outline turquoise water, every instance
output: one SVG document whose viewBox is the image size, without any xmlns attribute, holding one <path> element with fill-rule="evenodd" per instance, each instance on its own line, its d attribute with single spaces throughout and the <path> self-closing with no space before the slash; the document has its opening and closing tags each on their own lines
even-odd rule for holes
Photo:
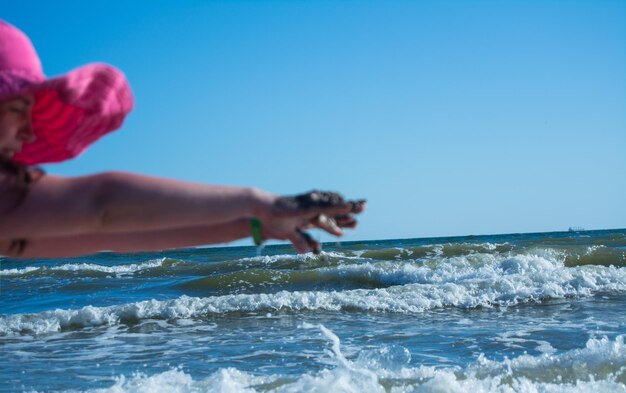
<svg viewBox="0 0 626 393">
<path fill-rule="evenodd" d="M 128 254 L 105 253 L 73 259 L 16 261 L 0 258 L 0 391 L 196 392 L 297 392 L 301 391 L 390 392 L 606 392 L 626 392 L 626 230 L 354 242 L 325 245 L 323 255 L 296 256 L 289 246 L 269 246 L 258 257 L 253 247 L 225 247 L 158 253 Z"/>
</svg>

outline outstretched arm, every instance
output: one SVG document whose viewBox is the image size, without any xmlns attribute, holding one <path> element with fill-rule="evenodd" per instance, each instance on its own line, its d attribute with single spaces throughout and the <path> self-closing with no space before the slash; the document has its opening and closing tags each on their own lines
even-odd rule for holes
<svg viewBox="0 0 626 393">
<path fill-rule="evenodd" d="M 35 238 L 93 233 L 112 233 L 160 230 L 165 229 L 218 224 L 256 215 L 267 206 L 272 204 L 276 196 L 256 189 L 226 186 L 205 185 L 127 173 L 106 173 L 91 176 L 72 178 L 45 175 L 30 187 L 23 202 L 13 209 L 0 203 L 0 208 L 3 213 L 0 222 L 0 239 Z M 0 189 L 0 198 L 7 191 Z"/>
<path fill-rule="evenodd" d="M 21 253 L 15 247 L 11 249 L 10 241 L 0 241 L 0 254 L 16 258 L 52 258 L 69 257 L 93 253 L 105 250 L 119 252 L 160 251 L 167 249 L 190 247 L 200 245 L 224 243 L 250 236 L 250 225 L 248 219 L 240 219 L 231 222 L 209 226 L 202 226 L 143 232 L 115 233 L 108 233 L 29 239 Z"/>
<path fill-rule="evenodd" d="M 169 235 L 182 241 L 184 234 L 188 236 L 184 244 L 158 247 L 163 248 L 197 245 L 211 243 L 192 234 L 193 228 L 213 226 L 253 217 L 262 220 L 264 237 L 291 241 L 299 252 L 315 251 L 320 246 L 302 230 L 314 225 L 336 235 L 342 234 L 333 217 L 344 217 L 345 226 L 352 226 L 353 219 L 349 213 L 360 213 L 365 207 L 364 201 L 347 202 L 337 193 L 312 192 L 291 197 L 279 197 L 259 189 L 198 184 L 126 173 L 106 173 L 97 175 L 75 178 L 68 178 L 45 175 L 31 186 L 23 201 L 18 206 L 12 206 L 15 200 L 6 182 L 0 182 L 0 243 L 17 239 L 41 239 L 149 232 L 151 236 L 160 231 L 162 239 Z M 113 249 L 99 240 L 98 248 Z M 233 240 L 240 237 L 229 236 L 220 241 Z M 173 232 L 182 228 L 189 232 Z"/>
<path fill-rule="evenodd" d="M 168 249 L 183 248 L 204 245 L 226 243 L 250 236 L 250 219 L 239 219 L 231 222 L 207 226 L 201 226 L 142 232 L 88 234 L 80 235 L 29 239 L 21 250 L 13 246 L 11 241 L 0 241 L 0 254 L 15 258 L 56 258 L 77 256 L 99 252 L 104 250 L 118 252 L 160 251 Z M 342 227 L 354 227 L 357 222 L 350 218 L 344 218 L 337 221 L 335 231 L 340 231 Z M 312 251 L 316 246 L 307 244 L 304 239 L 296 239 L 294 244 L 302 252 Z M 315 222 L 307 227 L 317 227 L 331 232 L 331 228 L 323 223 Z M 264 236 L 271 238 L 274 228 L 267 228 L 264 232 Z M 283 225 L 292 219 L 281 219 Z"/>
</svg>

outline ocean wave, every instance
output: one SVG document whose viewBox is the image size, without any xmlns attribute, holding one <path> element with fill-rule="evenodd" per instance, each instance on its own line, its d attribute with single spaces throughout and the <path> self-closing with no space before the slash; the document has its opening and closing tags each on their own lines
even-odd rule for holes
<svg viewBox="0 0 626 393">
<path fill-rule="evenodd" d="M 276 269 L 312 269 L 325 266 L 335 266 L 347 260 L 356 260 L 356 257 L 336 252 L 322 252 L 321 255 L 306 254 L 302 255 L 296 254 L 286 254 L 241 258 L 234 260 L 227 260 L 215 263 L 194 262 L 164 257 L 144 262 L 110 266 L 93 263 L 68 263 L 60 265 L 36 266 L 29 266 L 22 268 L 0 269 L 0 276 L 9 278 L 23 276 L 35 277 L 57 275 L 66 276 L 71 273 L 76 276 L 90 277 L 94 275 L 107 275 L 122 276 L 147 271 L 152 271 L 154 277 L 162 273 L 170 274 L 174 272 L 178 274 L 208 275 L 223 272 L 246 270 L 254 267 Z M 158 268 L 169 268 L 164 270 Z"/>
<path fill-rule="evenodd" d="M 588 287 L 594 291 L 596 282 L 603 286 L 607 273 L 619 288 L 623 287 L 626 272 L 615 267 L 593 266 L 584 266 L 566 267 L 557 254 L 542 254 L 508 256 L 489 254 L 477 254 L 424 261 L 380 261 L 364 260 L 356 261 L 346 260 L 342 263 L 316 268 L 286 269 L 255 268 L 217 273 L 181 284 L 179 288 L 191 290 L 237 290 L 258 287 L 301 289 L 303 285 L 316 288 L 325 287 L 330 289 L 383 288 L 396 285 L 417 284 L 442 285 L 448 283 L 464 285 L 468 288 L 473 285 L 483 287 L 486 291 L 491 285 L 496 288 L 507 287 L 527 288 L 531 291 L 543 283 L 553 283 L 558 286 L 566 283 L 570 280 L 590 280 Z M 502 290 L 511 292 L 511 288 Z M 550 292 L 546 287 L 544 292 Z"/>
<path fill-rule="evenodd" d="M 146 319 L 201 318 L 211 314 L 240 312 L 278 311 L 338 310 L 407 313 L 418 313 L 435 308 L 450 307 L 469 308 L 503 306 L 513 306 L 517 304 L 569 297 L 591 296 L 595 294 L 626 292 L 626 269 L 598 266 L 563 267 L 563 263 L 537 256 L 518 256 L 501 260 L 474 259 L 463 257 L 450 259 L 449 263 L 437 265 L 435 269 L 424 266 L 377 264 L 347 265 L 325 273 L 343 277 L 373 277 L 390 285 L 384 288 L 318 291 L 281 291 L 274 293 L 233 294 L 200 298 L 185 295 L 173 300 L 150 300 L 106 307 L 87 306 L 76 310 L 55 310 L 32 314 L 0 315 L 0 334 L 41 334 L 85 327 L 137 322 Z"/>
<path fill-rule="evenodd" d="M 576 252 L 565 253 L 565 259 L 564 261 L 567 266 L 594 265 L 610 266 L 611 265 L 624 267 L 626 264 L 626 249 L 623 248 L 609 247 L 602 245 L 595 245 L 593 246 L 582 246 L 577 248 Z"/>
<path fill-rule="evenodd" d="M 0 270 L 0 276 L 10 277 L 15 276 L 31 275 L 35 273 L 42 275 L 48 275 L 56 273 L 77 272 L 81 273 L 86 272 L 110 274 L 119 275 L 126 275 L 135 273 L 144 270 L 174 265 L 175 261 L 168 258 L 161 258 L 140 263 L 111 266 L 89 263 L 70 263 L 57 266 L 47 266 L 6 269 Z"/>
<path fill-rule="evenodd" d="M 119 376 L 112 387 L 90 391 L 99 393 L 146 392 L 270 392 L 274 393 L 305 392 L 418 392 L 458 393 L 472 391 L 505 393 L 514 392 L 526 393 L 547 392 L 626 392 L 626 348 L 623 335 L 611 340 L 605 337 L 588 339 L 585 348 L 566 351 L 556 355 L 522 356 L 501 361 L 487 360 L 482 356 L 465 368 L 440 368 L 425 366 L 410 367 L 410 353 L 405 348 L 384 346 L 362 351 L 351 361 L 342 354 L 340 338 L 320 324 L 317 326 L 331 343 L 330 357 L 334 367 L 296 377 L 278 375 L 260 376 L 230 368 L 221 369 L 204 379 L 196 380 L 179 367 L 150 376 L 141 373 L 130 376 Z M 305 324 L 304 328 L 316 328 Z"/>
<path fill-rule="evenodd" d="M 0 270 L 0 277 L 5 276 L 18 276 L 27 274 L 32 272 L 41 270 L 41 268 L 39 267 L 34 267 L 31 266 L 20 269 L 16 268 L 10 269 L 6 269 Z"/>
<path fill-rule="evenodd" d="M 378 249 L 351 251 L 345 250 L 343 253 L 357 256 L 362 259 L 395 261 L 402 260 L 431 260 L 436 261 L 454 257 L 480 255 L 512 256 L 519 255 L 537 255 L 557 258 L 568 266 L 594 265 L 611 266 L 626 266 L 626 241 L 618 246 L 609 246 L 600 244 L 592 245 L 570 243 L 544 244 L 537 242 L 530 242 L 526 244 L 498 243 L 480 243 L 440 244 L 411 247 L 397 247 Z"/>
<path fill-rule="evenodd" d="M 412 266 L 422 265 L 435 269 L 440 265 L 458 264 L 457 261 L 467 261 L 475 265 L 492 264 L 509 259 L 539 257 L 567 267 L 576 267 L 589 265 L 626 267 L 626 248 L 610 247 L 599 245 L 571 245 L 565 248 L 558 246 L 549 247 L 536 245 L 520 247 L 505 243 L 443 244 L 414 247 L 399 247 L 369 250 L 358 250 L 326 251 L 319 255 L 307 254 L 303 255 L 287 254 L 257 256 L 217 262 L 190 261 L 168 258 L 161 258 L 138 263 L 111 266 L 94 263 L 66 263 L 61 265 L 31 266 L 20 268 L 0 269 L 0 277 L 10 278 L 59 276 L 64 277 L 122 277 L 140 272 L 151 277 L 178 275 L 204 276 L 205 283 L 189 284 L 191 289 L 208 285 L 232 289 L 232 283 L 242 282 L 251 284 L 302 281 L 302 276 L 333 282 L 333 269 L 343 270 L 343 278 L 354 278 L 365 284 L 378 285 L 375 277 L 381 277 L 380 285 L 386 285 L 387 281 L 395 284 L 403 281 L 388 280 L 373 271 L 371 275 L 359 278 L 349 273 L 351 266 L 366 265 L 366 270 L 371 266 L 386 266 L 387 271 L 395 270 L 398 274 Z M 374 281 L 370 283 L 368 277 L 373 277 Z"/>
<path fill-rule="evenodd" d="M 419 246 L 399 247 L 365 250 L 350 251 L 350 253 L 358 257 L 377 260 L 400 260 L 430 258 L 440 258 L 469 255 L 479 253 L 503 253 L 513 250 L 514 246 L 508 243 L 456 243 L 438 244 Z"/>
</svg>

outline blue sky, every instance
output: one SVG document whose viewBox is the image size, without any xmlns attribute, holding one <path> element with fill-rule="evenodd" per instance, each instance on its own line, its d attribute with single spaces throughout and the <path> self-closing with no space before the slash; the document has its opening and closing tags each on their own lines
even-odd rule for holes
<svg viewBox="0 0 626 393">
<path fill-rule="evenodd" d="M 58 75 L 87 62 L 102 61 L 116 65 L 128 75 L 138 106 L 121 131 L 107 137 L 75 161 L 45 167 L 49 172 L 64 175 L 79 175 L 108 170 L 124 170 L 210 183 L 258 186 L 279 193 L 296 193 L 314 188 L 339 190 L 350 197 L 369 199 L 369 207 L 358 228 L 345 238 L 351 240 L 566 230 L 570 225 L 593 229 L 626 227 L 626 2 L 622 1 L 165 1 L 50 2 L 36 1 L 4 4 L 1 17 L 25 30 L 37 47 L 48 75 Z"/>
</svg>

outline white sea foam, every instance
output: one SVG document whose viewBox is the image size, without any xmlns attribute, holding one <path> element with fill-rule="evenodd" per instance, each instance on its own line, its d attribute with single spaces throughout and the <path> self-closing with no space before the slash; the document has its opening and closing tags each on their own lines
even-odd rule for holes
<svg viewBox="0 0 626 393">
<path fill-rule="evenodd" d="M 57 332 L 63 329 L 116 324 L 147 319 L 191 319 L 213 314 L 232 312 L 327 310 L 333 311 L 345 309 L 386 312 L 417 313 L 430 309 L 451 306 L 462 308 L 508 306 L 528 302 L 569 297 L 588 296 L 598 293 L 626 293 L 626 269 L 600 266 L 563 267 L 562 263 L 537 256 L 518 256 L 502 260 L 490 259 L 483 255 L 454 258 L 433 268 L 411 264 L 395 264 L 387 262 L 340 266 L 327 270 L 325 274 L 352 275 L 359 277 L 373 277 L 390 285 L 386 288 L 333 291 L 281 291 L 276 293 L 238 294 L 201 298 L 185 296 L 165 301 L 150 300 L 107 307 L 88 306 L 74 310 L 60 309 L 33 314 L 0 315 L 0 334 L 41 333 Z"/>
<path fill-rule="evenodd" d="M 0 270 L 0 277 L 3 276 L 12 276 L 23 275 L 31 272 L 40 270 L 42 268 L 38 267 L 34 267 L 30 266 L 32 267 L 26 267 L 22 269 L 15 268 L 13 269 L 4 269 Z"/>
<path fill-rule="evenodd" d="M 284 261 L 296 261 L 304 263 L 313 260 L 317 260 L 320 258 L 337 258 L 349 260 L 355 260 L 360 259 L 360 256 L 363 252 L 358 255 L 347 255 L 343 253 L 331 251 L 322 251 L 318 256 L 312 253 L 298 254 L 263 255 L 238 259 L 237 262 L 248 262 L 259 263 L 269 265 Z"/>
<path fill-rule="evenodd" d="M 365 356 L 360 355 L 354 360 L 349 360 L 342 354 L 340 339 L 323 325 L 317 326 L 332 344 L 331 360 L 335 366 L 315 373 L 307 373 L 295 378 L 281 375 L 258 376 L 231 368 L 221 369 L 205 379 L 197 380 L 180 369 L 173 369 L 154 375 L 136 374 L 129 378 L 120 375 L 114 385 L 106 389 L 93 390 L 100 393 L 147 392 L 247 392 L 268 391 L 274 393 L 303 392 L 383 392 L 390 391 L 395 393 L 418 392 L 460 393 L 465 392 L 533 393 L 542 392 L 626 392 L 626 387 L 623 382 L 626 377 L 626 348 L 623 335 L 613 340 L 605 338 L 588 340 L 585 348 L 567 351 L 557 355 L 521 356 L 512 360 L 490 361 L 481 357 L 464 369 L 457 368 L 410 367 L 406 356 L 389 357 L 390 350 L 386 347 L 379 348 L 377 354 Z M 304 324 L 305 329 L 316 326 Z"/>
<path fill-rule="evenodd" d="M 56 266 L 27 267 L 20 269 L 8 269 L 0 270 L 0 276 L 15 276 L 24 275 L 36 271 L 43 271 L 47 272 L 64 271 L 72 272 L 87 271 L 91 271 L 119 275 L 131 274 L 139 271 L 163 266 L 163 264 L 166 258 L 158 259 L 140 263 L 113 266 L 109 266 L 87 263 L 77 263 L 65 264 Z"/>
<path fill-rule="evenodd" d="M 532 255 L 518 255 L 505 258 L 501 256 L 488 254 L 475 254 L 466 256 L 445 258 L 435 264 L 398 263 L 389 261 L 369 262 L 317 269 L 322 274 L 358 279 L 365 278 L 373 279 L 388 285 L 399 285 L 416 283 L 438 285 L 452 284 L 482 294 L 491 293 L 498 298 L 519 296 L 523 297 L 532 295 L 532 300 L 549 297 L 559 297 L 589 294 L 601 288 L 608 291 L 626 291 L 626 270 L 619 268 L 588 265 L 568 268 L 558 259 Z"/>
</svg>

